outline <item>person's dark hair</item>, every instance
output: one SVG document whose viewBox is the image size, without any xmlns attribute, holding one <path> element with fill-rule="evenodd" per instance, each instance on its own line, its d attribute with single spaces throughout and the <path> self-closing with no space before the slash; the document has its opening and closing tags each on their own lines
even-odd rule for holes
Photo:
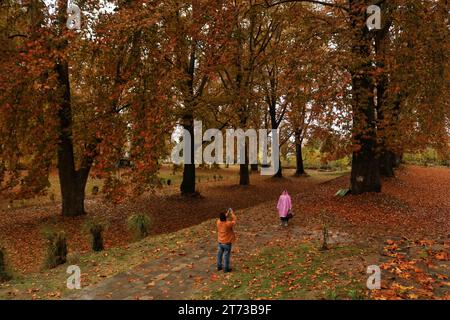
<svg viewBox="0 0 450 320">
<path fill-rule="evenodd" d="M 219 217 L 220 221 L 224 222 L 225 221 L 227 220 L 227 217 L 225 212 L 221 212 Z"/>
</svg>

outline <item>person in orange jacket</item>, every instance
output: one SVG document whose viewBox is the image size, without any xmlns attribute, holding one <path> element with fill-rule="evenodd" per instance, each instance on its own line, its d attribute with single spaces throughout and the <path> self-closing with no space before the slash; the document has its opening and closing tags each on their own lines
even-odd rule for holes
<svg viewBox="0 0 450 320">
<path fill-rule="evenodd" d="M 219 218 L 216 223 L 217 224 L 218 238 L 217 270 L 220 271 L 223 269 L 226 273 L 231 271 L 230 264 L 230 259 L 232 243 L 235 241 L 235 234 L 233 228 L 236 223 L 236 217 L 231 207 L 226 213 L 221 211 Z M 222 263 L 222 257 L 224 261 L 224 266 Z"/>
</svg>

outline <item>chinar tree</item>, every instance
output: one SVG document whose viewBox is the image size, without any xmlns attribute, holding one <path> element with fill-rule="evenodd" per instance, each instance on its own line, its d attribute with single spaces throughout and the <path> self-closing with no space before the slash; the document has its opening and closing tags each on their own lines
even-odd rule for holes
<svg viewBox="0 0 450 320">
<path fill-rule="evenodd" d="M 42 1 L 11 2 L 2 13 L 8 23 L 2 25 L 2 41 L 10 54 L 2 57 L 0 82 L 3 90 L 0 99 L 0 130 L 2 137 L 0 152 L 1 166 L 0 184 L 3 190 L 14 196 L 30 196 L 44 192 L 49 185 L 48 176 L 53 163 L 57 164 L 62 200 L 62 214 L 66 216 L 77 216 L 85 213 L 84 202 L 86 182 L 91 172 L 106 178 L 105 191 L 112 192 L 117 191 L 123 197 L 123 185 L 114 178 L 115 163 L 124 155 L 125 145 L 135 168 L 128 172 L 128 182 L 134 182 L 134 191 L 141 192 L 155 184 L 159 157 L 164 154 L 164 140 L 170 121 L 162 121 L 171 102 L 165 89 L 171 74 L 165 70 L 164 55 L 170 52 L 169 42 L 159 30 L 165 7 L 150 3 L 137 3 L 129 1 L 117 1 L 115 12 L 101 14 L 102 5 L 94 1 L 81 1 L 80 6 L 83 14 L 80 30 L 69 29 L 67 23 L 67 1 L 60 0 L 55 3 L 53 11 Z"/>
</svg>

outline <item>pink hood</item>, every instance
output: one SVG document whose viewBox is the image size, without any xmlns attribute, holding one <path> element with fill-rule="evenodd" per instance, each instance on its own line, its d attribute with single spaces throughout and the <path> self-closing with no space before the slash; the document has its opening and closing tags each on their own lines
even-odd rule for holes
<svg viewBox="0 0 450 320">
<path fill-rule="evenodd" d="M 279 198 L 277 206 L 278 212 L 280 217 L 286 217 L 290 209 L 292 209 L 292 207 L 291 198 L 286 190 L 285 189 Z"/>
</svg>

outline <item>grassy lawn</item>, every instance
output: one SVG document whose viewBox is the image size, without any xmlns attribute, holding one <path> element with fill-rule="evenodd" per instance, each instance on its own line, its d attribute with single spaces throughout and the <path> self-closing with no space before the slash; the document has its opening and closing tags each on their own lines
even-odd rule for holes
<svg viewBox="0 0 450 320">
<path fill-rule="evenodd" d="M 364 250 L 359 248 L 346 246 L 338 247 L 325 251 L 320 251 L 310 243 L 302 243 L 291 246 L 286 246 L 280 244 L 264 248 L 247 261 L 238 265 L 236 270 L 229 275 L 214 277 L 212 281 L 204 290 L 204 295 L 193 298 L 225 299 L 365 299 L 365 284 L 363 275 L 355 275 L 354 270 L 345 268 L 341 269 L 333 265 L 336 260 L 355 260 L 360 255 L 364 255 Z"/>
<path fill-rule="evenodd" d="M 240 262 L 235 271 L 227 275 L 217 274 L 191 298 L 198 299 L 365 299 L 365 278 L 363 274 L 355 274 L 354 270 L 335 265 L 336 260 L 348 262 L 348 266 L 353 266 L 352 261 L 365 254 L 364 249 L 348 246 L 336 247 L 326 251 L 320 251 L 313 244 L 304 242 L 289 246 L 278 244 L 266 247 L 254 254 L 246 261 Z M 69 275 L 65 272 L 68 266 L 74 264 L 80 267 L 82 274 L 82 287 L 93 285 L 115 274 L 126 271 L 141 264 L 168 254 L 173 251 L 181 251 L 184 247 L 182 240 L 194 236 L 210 222 L 206 222 L 201 225 L 169 234 L 148 238 L 132 244 L 125 248 L 118 247 L 103 252 L 80 255 L 74 254 L 70 255 L 67 263 L 54 269 L 23 275 L 15 275 L 11 281 L 0 285 L 0 299 L 59 299 L 64 298 L 74 292 L 66 288 L 66 281 Z"/>
</svg>

